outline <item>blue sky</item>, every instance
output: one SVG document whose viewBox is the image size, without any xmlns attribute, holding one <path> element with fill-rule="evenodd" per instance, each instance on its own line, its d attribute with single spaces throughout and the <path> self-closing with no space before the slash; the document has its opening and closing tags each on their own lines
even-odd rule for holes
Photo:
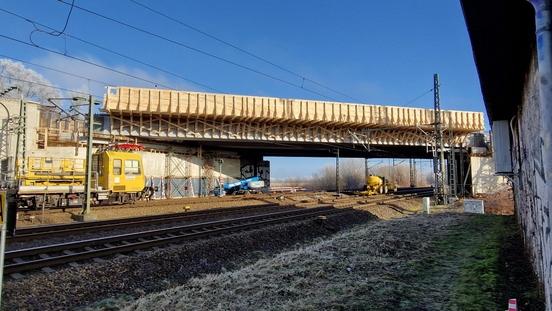
<svg viewBox="0 0 552 311">
<path fill-rule="evenodd" d="M 356 1 L 287 0 L 279 1 L 168 1 L 138 0 L 165 13 L 285 67 L 340 91 L 365 103 L 421 107 L 432 107 L 432 98 L 430 94 L 412 103 L 408 102 L 431 88 L 433 73 L 439 72 L 442 84 L 441 96 L 443 109 L 485 111 L 467 32 L 459 2 L 450 0 Z M 294 98 L 323 99 L 318 96 L 132 30 L 75 9 L 71 16 L 66 32 L 190 78 L 224 92 Z M 77 0 L 75 4 L 140 27 L 300 85 L 301 79 L 262 62 L 145 10 L 128 0 L 113 1 L 101 0 Z M 35 33 L 32 40 L 43 46 L 137 75 L 179 89 L 203 90 L 193 84 L 80 43 L 72 39 Z M 116 85 L 152 86 L 146 83 L 0 38 L 0 54 L 51 66 Z M 64 25 L 69 6 L 55 0 L 34 1 L 28 0 L 3 0 L 0 7 L 60 30 Z M 334 159 L 289 159 L 271 158 L 273 176 L 277 178 L 288 176 L 309 176 L 321 166 L 333 163 Z M 96 83 L 69 77 L 30 66 L 57 85 L 103 95 L 103 86 Z M 27 41 L 33 25 L 0 12 L 0 34 Z M 340 95 L 329 92 L 307 82 L 305 86 L 343 101 L 352 101 Z"/>
</svg>

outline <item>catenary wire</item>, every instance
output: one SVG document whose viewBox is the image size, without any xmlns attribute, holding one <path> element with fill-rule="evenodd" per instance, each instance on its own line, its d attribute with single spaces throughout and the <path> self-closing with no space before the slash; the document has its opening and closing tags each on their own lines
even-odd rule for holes
<svg viewBox="0 0 552 311">
<path fill-rule="evenodd" d="M 34 66 L 45 69 L 71 76 L 94 82 L 103 85 L 111 85 L 113 84 L 105 81 L 98 80 L 80 75 L 72 73 L 55 68 L 27 61 L 17 58 L 2 54 L 0 54 L 0 58 L 1 57 L 9 59 L 16 61 Z"/>
<path fill-rule="evenodd" d="M 212 53 L 192 46 L 184 43 L 161 35 L 148 30 L 127 23 L 91 10 L 77 5 L 75 5 L 75 8 L 90 14 L 101 18 L 124 26 L 134 30 L 148 35 L 171 43 L 204 55 L 235 66 L 262 76 L 305 91 L 331 100 L 337 101 L 335 98 L 305 87 L 303 85 L 297 84 L 275 76 L 229 59 L 216 55 Z M 68 5 L 70 4 L 62 0 L 58 0 L 58 2 Z"/>
<path fill-rule="evenodd" d="M 433 91 L 433 88 L 430 89 L 426 91 L 422 94 L 408 101 L 403 105 L 406 106 L 410 104 L 415 102 L 423 97 Z"/>
<path fill-rule="evenodd" d="M 0 77 L 12 80 L 29 83 L 46 87 L 63 91 L 69 92 L 73 92 L 78 94 L 87 95 L 91 95 L 102 100 L 103 96 L 96 95 L 80 91 L 65 88 L 37 82 L 18 78 L 12 76 L 0 74 Z"/>
<path fill-rule="evenodd" d="M 183 26 L 189 29 L 230 47 L 245 54 L 279 69 L 285 72 L 295 76 L 305 81 L 308 81 L 321 87 L 327 90 L 353 100 L 361 102 L 362 101 L 345 93 L 330 87 L 315 80 L 307 77 L 295 71 L 274 62 L 264 57 L 240 47 L 235 44 L 229 42 L 198 28 L 166 14 L 152 7 L 135 0 L 128 0 L 131 2 L 147 10 Z"/>
<path fill-rule="evenodd" d="M 138 80 L 154 85 L 155 87 L 160 86 L 170 89 L 173 87 L 141 77 L 119 70 L 84 59 L 54 50 L 27 42 L 22 40 L 1 34 L 0 33 L 0 37 L 16 42 L 32 47 L 63 56 L 72 59 L 91 65 L 107 70 Z"/>
<path fill-rule="evenodd" d="M 152 64 L 138 59 L 124 54 L 108 48 L 101 45 L 84 39 L 67 33 L 65 33 L 65 36 L 86 44 L 110 53 L 124 58 L 143 65 L 178 78 L 182 80 L 193 84 L 205 89 L 211 90 L 217 92 L 223 93 L 223 92 L 213 87 L 203 83 L 195 81 L 186 77 L 168 70 L 162 68 Z M 36 28 L 36 25 L 56 31 L 52 27 L 13 12 L 0 8 L 0 11 L 30 23 Z M 39 45 L 32 41 L 30 42 L 34 45 Z"/>
</svg>

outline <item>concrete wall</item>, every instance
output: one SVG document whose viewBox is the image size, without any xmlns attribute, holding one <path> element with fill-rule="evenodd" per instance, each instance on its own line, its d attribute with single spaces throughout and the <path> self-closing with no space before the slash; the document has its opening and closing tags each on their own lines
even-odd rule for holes
<svg viewBox="0 0 552 311">
<path fill-rule="evenodd" d="M 26 137 L 26 150 L 28 151 L 36 149 L 38 135 L 37 132 L 40 117 L 39 108 L 40 104 L 31 102 L 27 102 L 25 135 Z M 2 142 L 7 142 L 7 158 L 9 162 L 8 171 L 6 172 L 2 172 L 3 174 L 7 173 L 10 177 L 13 176 L 14 160 L 17 138 L 15 131 L 12 131 L 12 133 L 8 135 L 6 140 L 1 136 Z M 8 110 L 11 118 L 19 116 L 20 108 L 20 100 L 9 100 L 3 99 L 1 101 Z M 0 126 L 4 125 L 7 120 L 8 115 L 7 115 L 6 110 L 0 107 Z M 0 161 L 6 160 L 6 158 L 3 154 Z"/>
<path fill-rule="evenodd" d="M 536 272 L 544 287 L 547 306 L 552 306 L 552 244 L 550 231 L 551 227 L 550 212 L 547 206 L 552 198 L 552 194 L 546 192 L 546 182 L 550 183 L 552 180 L 545 181 L 543 172 L 540 118 L 538 79 L 536 64 L 536 60 L 534 60 L 527 79 L 522 107 L 512 123 L 514 129 L 512 151 L 514 182 L 514 190 L 517 216 L 524 233 L 525 240 Z"/>
<path fill-rule="evenodd" d="M 171 154 L 151 154 L 147 156 L 148 158 L 152 157 L 156 157 L 157 161 L 164 161 L 168 164 L 160 166 L 155 164 L 155 170 L 152 168 L 150 176 L 165 176 L 168 172 L 168 175 L 178 177 L 186 177 L 199 178 L 200 176 L 216 178 L 220 176 L 226 181 L 236 179 L 240 177 L 240 159 L 236 157 L 235 158 L 223 157 L 222 170 L 222 174 L 219 173 L 218 157 L 211 156 L 207 155 L 201 158 L 196 155 L 182 154 L 175 153 Z M 152 163 L 147 165 L 152 167 Z M 145 159 L 143 163 L 147 163 Z"/>
<path fill-rule="evenodd" d="M 472 186 L 472 194 L 486 194 L 493 193 L 497 191 L 501 190 L 507 187 L 507 178 L 500 176 L 495 176 L 495 163 L 493 157 L 480 157 L 472 156 L 470 158 L 471 164 Z"/>
</svg>

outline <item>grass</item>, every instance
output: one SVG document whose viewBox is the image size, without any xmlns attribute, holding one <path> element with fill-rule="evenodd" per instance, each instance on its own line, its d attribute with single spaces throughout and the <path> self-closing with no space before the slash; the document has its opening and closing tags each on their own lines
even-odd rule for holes
<svg viewBox="0 0 552 311">
<path fill-rule="evenodd" d="M 450 299 L 445 307 L 449 310 L 495 310 L 506 309 L 508 298 L 518 298 L 518 305 L 523 305 L 523 310 L 545 310 L 542 301 L 539 297 L 538 285 L 531 269 L 524 254 L 520 237 L 513 217 L 509 216 L 474 215 L 467 221 L 459 225 L 451 227 L 448 233 L 434 243 L 432 249 L 433 257 L 431 261 L 418 265 L 419 280 L 427 284 L 433 284 L 443 275 L 455 275 L 449 286 Z"/>
<path fill-rule="evenodd" d="M 237 270 L 195 278 L 178 287 L 138 299 L 119 306 L 129 310 L 204 310 L 458 310 L 506 310 L 507 299 L 517 297 L 524 311 L 544 309 L 538 294 L 537 286 L 527 261 L 520 250 L 521 240 L 512 217 L 498 216 L 475 216 L 447 214 L 442 214 L 368 223 L 317 242 L 261 260 Z"/>
</svg>

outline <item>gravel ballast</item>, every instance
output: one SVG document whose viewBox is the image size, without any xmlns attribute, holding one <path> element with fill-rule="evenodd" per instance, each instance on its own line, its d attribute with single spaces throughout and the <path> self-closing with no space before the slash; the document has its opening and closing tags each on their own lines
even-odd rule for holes
<svg viewBox="0 0 552 311">
<path fill-rule="evenodd" d="M 52 236 L 48 236 L 37 239 L 15 242 L 8 240 L 7 249 L 9 251 L 21 249 L 75 241 L 100 238 L 108 236 L 132 233 L 151 230 L 196 224 L 205 222 L 223 220 L 264 214 L 268 213 L 289 211 L 296 208 L 276 206 L 271 207 L 259 206 L 250 206 L 239 211 L 235 211 L 225 214 L 207 214 L 199 216 L 195 219 L 187 220 L 174 220 L 168 219 L 162 223 L 152 224 L 138 224 L 131 227 L 113 228 L 109 229 L 91 230 L 84 232 L 72 233 L 64 235 Z M 224 208 L 219 210 L 224 213 Z"/>
<path fill-rule="evenodd" d="M 528 260 L 507 246 L 511 243 L 521 247 L 521 236 L 513 217 L 442 213 L 437 215 L 420 215 L 399 219 L 366 223 L 303 247 L 281 253 L 271 258 L 262 258 L 255 263 L 233 271 L 194 277 L 183 285 L 158 293 L 151 294 L 134 301 L 118 301 L 113 306 L 128 311 L 167 310 L 406 310 L 505 310 L 509 298 L 516 297 L 522 310 L 544 310 L 544 305 L 538 297 L 538 286 Z M 103 305 L 96 305 L 96 309 L 101 310 Z"/>
<path fill-rule="evenodd" d="M 191 278 L 209 273 L 218 273 L 238 268 L 262 258 L 318 237 L 329 235 L 355 224 L 362 223 L 375 218 L 371 213 L 355 211 L 343 215 L 328 217 L 326 221 L 311 220 L 271 226 L 266 228 L 238 233 L 232 235 L 189 242 L 169 247 L 126 256 L 122 255 L 99 263 L 85 263 L 78 267 L 65 267 L 50 273 L 36 273 L 19 280 L 6 280 L 3 293 L 3 307 L 7 310 L 64 310 L 86 305 L 108 298 L 134 299 L 149 293 L 165 290 L 182 284 Z"/>
</svg>

